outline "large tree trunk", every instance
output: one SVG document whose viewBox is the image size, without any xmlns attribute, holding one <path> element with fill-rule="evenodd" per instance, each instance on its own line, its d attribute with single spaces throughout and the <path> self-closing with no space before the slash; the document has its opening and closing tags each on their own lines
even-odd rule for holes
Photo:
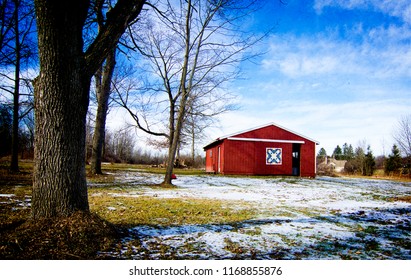
<svg viewBox="0 0 411 280">
<path fill-rule="evenodd" d="M 177 147 L 176 141 L 175 143 L 173 139 L 173 142 L 170 143 L 168 155 L 166 171 L 163 183 L 162 184 L 162 185 L 167 187 L 172 185 L 172 176 L 174 168 L 174 164 Z M 172 139 L 169 140 L 172 141 Z"/>
<path fill-rule="evenodd" d="M 35 161 L 33 179 L 32 215 L 34 219 L 52 217 L 67 216 L 76 211 L 89 211 L 86 179 L 85 160 L 86 115 L 88 106 L 91 77 L 101 65 L 108 54 L 115 46 L 125 29 L 139 14 L 146 0 L 118 0 L 115 6 L 107 15 L 107 19 L 103 29 L 84 53 L 83 46 L 82 33 L 89 6 L 89 0 L 63 0 L 59 1 L 41 0 L 35 0 L 35 4 L 38 32 L 40 67 L 40 74 L 34 82 L 35 94 Z"/>
<path fill-rule="evenodd" d="M 91 168 L 90 172 L 93 174 L 102 174 L 101 166 L 103 146 L 105 137 L 106 119 L 107 118 L 108 106 L 109 97 L 111 92 L 111 85 L 112 77 L 114 70 L 116 62 L 115 58 L 116 54 L 116 50 L 114 48 L 107 57 L 103 72 L 99 71 L 100 75 L 95 75 L 96 81 L 96 87 L 98 106 L 97 110 L 96 123 L 94 132 L 93 137 L 93 142 L 91 162 Z"/>
<path fill-rule="evenodd" d="M 188 97 L 188 92 L 184 90 L 181 98 L 179 111 L 178 112 L 177 119 L 175 124 L 175 128 L 173 129 L 173 133 L 170 133 L 170 140 L 167 165 L 166 172 L 164 180 L 163 185 L 168 186 L 172 185 L 172 177 L 176 155 L 183 125 L 186 109 L 185 109 Z M 174 126 L 174 121 L 173 124 Z"/>
<path fill-rule="evenodd" d="M 191 0 L 187 0 L 187 8 L 185 22 L 185 51 L 180 82 L 181 99 L 179 103 L 179 109 L 173 135 L 170 135 L 170 141 L 169 158 L 168 162 L 174 163 L 176 153 L 184 124 L 184 120 L 186 116 L 186 109 L 189 96 L 192 88 L 195 71 L 197 64 L 201 46 L 202 38 L 204 34 L 204 31 L 199 33 L 198 41 L 192 62 L 190 59 L 190 51 L 192 50 L 191 31 L 192 14 L 194 9 Z M 171 184 L 173 168 L 167 168 L 163 184 L 167 185 Z M 190 74 L 189 67 L 190 63 L 192 67 L 191 73 Z"/>
<path fill-rule="evenodd" d="M 73 1 L 57 1 L 35 0 L 39 41 L 40 67 L 40 74 L 35 81 L 35 160 L 33 184 L 32 213 L 33 218 L 67 216 L 78 210 L 89 211 L 85 170 L 85 127 L 91 77 L 84 74 L 85 64 L 83 52 L 82 30 L 88 7 L 88 1 L 77 0 Z"/>
<path fill-rule="evenodd" d="M 194 120 L 191 127 L 191 136 L 192 140 L 191 147 L 191 156 L 192 164 L 194 167 L 195 163 L 195 138 L 196 134 L 195 131 L 195 127 Z"/>
</svg>

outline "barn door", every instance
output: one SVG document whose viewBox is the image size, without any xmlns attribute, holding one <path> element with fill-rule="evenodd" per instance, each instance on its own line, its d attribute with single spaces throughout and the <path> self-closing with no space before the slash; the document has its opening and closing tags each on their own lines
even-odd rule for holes
<svg viewBox="0 0 411 280">
<path fill-rule="evenodd" d="M 300 156 L 301 144 L 293 144 L 292 161 L 292 175 L 295 176 L 300 176 Z"/>
<path fill-rule="evenodd" d="M 217 164 L 217 172 L 220 173 L 221 171 L 221 150 L 219 145 L 218 149 L 218 153 Z"/>
</svg>

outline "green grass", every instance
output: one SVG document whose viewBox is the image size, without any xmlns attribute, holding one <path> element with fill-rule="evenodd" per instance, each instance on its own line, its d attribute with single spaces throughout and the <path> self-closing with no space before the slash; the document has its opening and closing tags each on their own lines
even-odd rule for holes
<svg viewBox="0 0 411 280">
<path fill-rule="evenodd" d="M 222 224 L 240 222 L 255 217 L 255 211 L 248 209 L 244 209 L 250 207 L 242 207 L 242 209 L 238 209 L 238 203 L 229 203 L 221 201 L 208 199 L 192 199 L 170 198 L 159 198 L 143 196 L 139 197 L 117 196 L 113 196 L 107 193 L 100 193 L 102 194 L 89 196 L 89 200 L 91 211 L 96 213 L 103 218 L 112 223 L 117 225 L 128 226 L 147 225 L 154 226 L 162 226 L 192 224 Z"/>
<path fill-rule="evenodd" d="M 259 227 L 254 227 L 256 228 L 246 229 L 241 230 L 241 232 L 247 235 L 254 236 L 260 236 L 262 233 L 262 229 Z"/>
</svg>

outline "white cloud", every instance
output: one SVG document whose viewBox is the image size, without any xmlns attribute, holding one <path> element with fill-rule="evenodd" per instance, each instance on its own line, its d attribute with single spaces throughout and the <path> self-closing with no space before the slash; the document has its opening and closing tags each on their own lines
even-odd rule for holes
<svg viewBox="0 0 411 280">
<path fill-rule="evenodd" d="M 362 42 L 355 42 L 326 36 L 325 34 L 309 36 L 299 37 L 293 35 L 273 36 L 270 42 L 270 50 L 268 54 L 262 62 L 263 70 L 274 73 L 279 72 L 291 78 L 325 75 L 344 75 L 363 76 L 380 79 L 399 77 L 403 76 L 407 77 L 411 77 L 411 51 L 408 44 L 399 44 L 395 42 L 390 43 L 389 38 L 385 35 L 390 33 L 392 38 L 396 34 L 404 32 L 393 27 L 386 29 L 374 29 L 369 33 L 369 37 Z M 373 44 L 376 39 L 384 41 L 384 46 Z M 408 29 L 408 34 L 411 33 Z"/>
<path fill-rule="evenodd" d="M 369 30 L 368 38 L 370 43 L 373 43 L 379 46 L 384 45 L 389 45 L 398 44 L 409 45 L 411 38 L 411 27 L 406 25 L 402 25 L 400 26 L 392 23 L 387 25 L 377 25 L 373 28 Z"/>
<path fill-rule="evenodd" d="M 411 24 L 411 2 L 408 0 L 316 0 L 314 4 L 314 10 L 320 15 L 326 7 L 338 7 L 344 9 L 351 10 L 355 9 L 370 10 L 374 10 L 393 17 L 396 17 L 408 24 Z"/>
<path fill-rule="evenodd" d="M 282 37 L 274 36 L 270 43 L 270 52 L 262 62 L 265 71 L 279 71 L 288 76 L 293 77 L 330 73 L 337 71 L 341 71 L 341 59 L 335 52 L 336 47 L 334 42 L 328 39 L 310 38 L 301 38 L 289 35 Z M 345 51 L 344 56 L 350 56 L 350 50 L 344 49 L 340 49 Z M 341 52 L 338 54 L 341 56 Z"/>
<path fill-rule="evenodd" d="M 292 77 L 308 75 L 323 74 L 332 72 L 337 71 L 339 63 L 338 59 L 334 57 L 329 55 L 321 56 L 308 56 L 304 55 L 300 56 L 297 54 L 291 54 L 286 56 L 283 60 L 279 62 L 279 67 L 282 72 L 287 75 Z"/>
<path fill-rule="evenodd" d="M 378 0 L 377 0 L 370 1 L 371 6 L 372 5 L 378 10 L 388 15 L 400 18 L 405 22 L 409 24 L 411 24 L 411 2 L 407 0 L 388 0 L 382 1 Z"/>
</svg>

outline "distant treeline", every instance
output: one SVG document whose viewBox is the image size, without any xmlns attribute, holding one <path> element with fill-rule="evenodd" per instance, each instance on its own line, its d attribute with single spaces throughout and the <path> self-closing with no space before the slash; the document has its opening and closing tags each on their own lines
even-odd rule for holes
<svg viewBox="0 0 411 280">
<path fill-rule="evenodd" d="M 396 144 L 393 145 L 391 152 L 388 156 L 381 156 L 375 157 L 369 144 L 365 150 L 365 143 L 362 143 L 355 148 L 350 144 L 345 143 L 341 148 L 338 144 L 331 156 L 328 156 L 325 149 L 321 148 L 317 156 L 318 162 L 320 163 L 324 161 L 327 156 L 338 160 L 342 160 L 346 161 L 344 168 L 344 172 L 348 174 L 357 174 L 367 176 L 372 176 L 377 169 L 383 169 L 386 175 L 410 175 L 411 160 L 409 156 L 402 157 L 400 150 Z"/>
<path fill-rule="evenodd" d="M 4 104 L 0 104 L 0 157 L 11 155 L 12 151 L 12 135 L 13 115 L 11 106 Z M 19 145 L 19 152 L 20 158 L 33 158 L 34 152 L 34 124 L 32 114 L 26 116 L 20 121 L 19 130 L 19 139 L 18 137 Z"/>
<path fill-rule="evenodd" d="M 136 136 L 132 131 L 125 129 L 120 129 L 116 131 L 106 130 L 103 153 L 103 161 L 117 163 L 131 163 L 138 164 L 161 165 L 166 161 L 167 155 L 163 152 L 153 152 L 143 147 L 136 146 Z M 0 104 L 0 157 L 10 156 L 12 147 L 12 111 L 11 107 L 4 104 Z M 19 154 L 20 158 L 28 159 L 32 159 L 34 155 L 34 123 L 31 117 L 28 116 L 20 121 L 19 132 Z M 184 163 L 184 166 L 193 167 L 200 167 L 204 165 L 204 159 L 202 155 L 198 155 L 193 159 L 191 155 L 181 155 L 179 161 Z M 91 158 L 92 140 L 91 129 L 87 136 L 87 160 Z"/>
</svg>

